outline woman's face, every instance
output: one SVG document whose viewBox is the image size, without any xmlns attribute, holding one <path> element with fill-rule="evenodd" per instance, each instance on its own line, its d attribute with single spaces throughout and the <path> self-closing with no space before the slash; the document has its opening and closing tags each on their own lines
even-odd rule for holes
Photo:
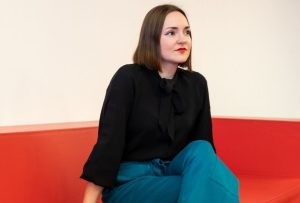
<svg viewBox="0 0 300 203">
<path fill-rule="evenodd" d="M 172 66 L 178 66 L 178 64 L 183 63 L 187 60 L 190 54 L 192 45 L 190 28 L 187 19 L 179 12 L 176 11 L 169 13 L 166 17 L 162 30 L 160 41 L 161 61 L 161 67 Z"/>
</svg>

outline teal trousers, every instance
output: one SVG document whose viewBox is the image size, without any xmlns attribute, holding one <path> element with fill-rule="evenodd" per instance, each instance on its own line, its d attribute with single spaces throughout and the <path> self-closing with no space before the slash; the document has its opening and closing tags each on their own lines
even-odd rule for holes
<svg viewBox="0 0 300 203">
<path fill-rule="evenodd" d="M 206 141 L 200 140 L 192 142 L 188 145 L 171 161 L 164 161 L 159 159 L 155 159 L 147 162 L 124 162 L 121 164 L 117 178 L 117 185 L 111 189 L 105 189 L 103 193 L 103 202 L 106 203 L 239 203 L 238 189 L 239 185 L 237 179 L 234 175 L 223 163 L 214 152 L 210 143 Z"/>
</svg>

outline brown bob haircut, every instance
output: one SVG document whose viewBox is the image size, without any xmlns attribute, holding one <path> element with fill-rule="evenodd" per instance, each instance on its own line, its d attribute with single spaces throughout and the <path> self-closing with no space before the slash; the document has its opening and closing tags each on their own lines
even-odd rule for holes
<svg viewBox="0 0 300 203">
<path fill-rule="evenodd" d="M 176 6 L 168 4 L 164 5 L 161 5 L 153 8 L 149 11 L 145 17 L 141 28 L 139 40 L 138 44 L 133 57 L 133 62 L 136 64 L 143 64 L 148 68 L 154 70 L 160 70 L 160 61 L 161 57 L 160 48 L 160 39 L 163 26 L 166 16 L 170 13 L 175 11 L 179 12 L 184 15 L 187 20 L 188 20 L 186 15 L 184 11 Z M 192 70 L 191 67 L 191 52 L 186 62 L 178 65 L 181 67 L 185 67 L 189 69 L 187 70 Z"/>
</svg>

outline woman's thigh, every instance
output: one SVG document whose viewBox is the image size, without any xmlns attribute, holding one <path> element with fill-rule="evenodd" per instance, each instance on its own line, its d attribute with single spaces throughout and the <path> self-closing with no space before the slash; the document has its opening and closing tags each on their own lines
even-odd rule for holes
<svg viewBox="0 0 300 203">
<path fill-rule="evenodd" d="M 219 203 L 224 202 L 238 202 L 238 195 L 239 185 L 238 180 L 230 170 L 215 153 L 210 143 L 206 141 L 198 140 L 200 141 L 195 141 L 186 146 L 171 162 L 167 169 L 167 175 L 177 175 L 182 177 L 181 186 L 181 190 L 178 199 L 179 202 L 215 202 Z M 235 201 L 223 201 L 225 195 L 229 195 L 235 198 Z"/>
<path fill-rule="evenodd" d="M 130 181 L 129 182 L 116 187 L 109 191 L 105 191 L 103 197 L 103 202 L 106 203 L 152 203 L 157 202 L 172 203 L 176 203 L 179 195 L 181 184 L 181 176 L 143 176 Z"/>
</svg>

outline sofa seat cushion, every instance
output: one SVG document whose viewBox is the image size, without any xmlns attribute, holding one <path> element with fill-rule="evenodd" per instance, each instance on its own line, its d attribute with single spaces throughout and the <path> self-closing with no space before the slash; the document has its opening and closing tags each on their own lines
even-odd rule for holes
<svg viewBox="0 0 300 203">
<path fill-rule="evenodd" d="M 288 178 L 268 177 L 248 175 L 238 175 L 240 182 L 240 193 L 241 203 L 300 203 L 300 178 Z"/>
</svg>

